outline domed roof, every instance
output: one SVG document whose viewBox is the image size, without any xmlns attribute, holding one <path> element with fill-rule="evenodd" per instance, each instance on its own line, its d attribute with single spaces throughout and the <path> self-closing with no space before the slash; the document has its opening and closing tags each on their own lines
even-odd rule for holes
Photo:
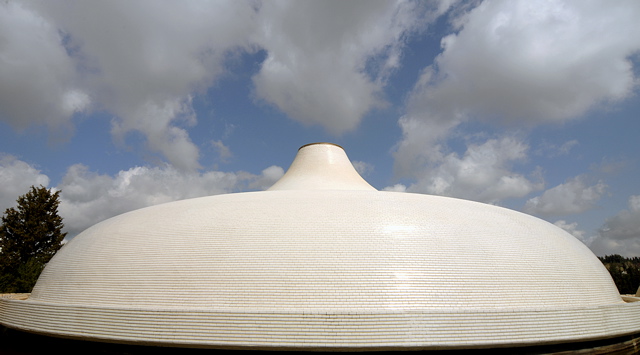
<svg viewBox="0 0 640 355">
<path fill-rule="evenodd" d="M 358 175 L 341 147 L 326 142 L 303 146 L 286 174 L 269 191 L 228 194 L 179 201 L 136 210 L 96 224 L 73 239 L 49 262 L 28 300 L 0 300 L 0 321 L 9 327 L 51 335 L 105 341 L 191 347 L 271 349 L 275 348 L 360 350 L 367 349 L 433 349 L 516 346 L 609 338 L 640 331 L 640 302 L 624 303 L 603 264 L 580 241 L 556 226 L 526 214 L 471 201 L 418 194 L 377 191 Z"/>
</svg>

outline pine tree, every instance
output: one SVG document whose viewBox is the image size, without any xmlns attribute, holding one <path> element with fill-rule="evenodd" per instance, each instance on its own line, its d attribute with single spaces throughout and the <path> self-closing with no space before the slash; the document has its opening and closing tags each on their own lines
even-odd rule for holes
<svg viewBox="0 0 640 355">
<path fill-rule="evenodd" d="M 63 225 L 62 218 L 58 215 L 59 197 L 60 191 L 53 192 L 43 186 L 37 187 L 32 186 L 29 192 L 17 199 L 17 208 L 8 208 L 2 218 L 0 229 L 0 292 L 30 292 L 45 265 L 62 246 L 62 242 L 66 234 L 62 232 Z"/>
</svg>

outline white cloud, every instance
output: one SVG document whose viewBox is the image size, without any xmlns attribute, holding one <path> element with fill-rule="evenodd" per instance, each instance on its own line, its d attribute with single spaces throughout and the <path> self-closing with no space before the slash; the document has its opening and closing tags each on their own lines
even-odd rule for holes
<svg viewBox="0 0 640 355">
<path fill-rule="evenodd" d="M 582 175 L 568 180 L 564 183 L 545 191 L 542 195 L 529 199 L 526 203 L 524 209 L 527 213 L 548 216 L 555 216 L 577 214 L 594 208 L 596 204 L 607 190 L 608 186 L 599 180 L 595 185 L 588 186 L 587 178 Z"/>
<path fill-rule="evenodd" d="M 73 114 L 91 109 L 104 111 L 114 116 L 112 132 L 116 141 L 126 141 L 131 132 L 141 133 L 149 151 L 160 154 L 177 168 L 187 171 L 199 170 L 199 151 L 189 135 L 189 129 L 197 123 L 191 99 L 211 86 L 226 71 L 225 62 L 234 53 L 265 50 L 267 57 L 254 79 L 256 96 L 276 106 L 293 119 L 308 124 L 317 124 L 336 134 L 354 129 L 366 113 L 385 104 L 383 89 L 390 74 L 399 66 L 406 37 L 414 31 L 422 29 L 448 10 L 455 1 L 424 3 L 409 1 L 355 1 L 343 2 L 291 1 L 226 1 L 182 3 L 167 1 L 50 2 L 25 0 L 2 2 L 0 9 L 0 118 L 18 128 L 41 124 L 71 132 Z"/>
<path fill-rule="evenodd" d="M 629 198 L 629 209 L 622 211 L 615 216 L 609 219 L 598 231 L 598 235 L 592 243 L 590 248 L 598 255 L 604 255 L 619 254 L 626 257 L 631 257 L 640 255 L 640 195 L 636 195 Z"/>
<path fill-rule="evenodd" d="M 584 243 L 585 245 L 590 246 L 596 236 L 587 236 L 585 231 L 578 229 L 578 225 L 576 222 L 572 223 L 569 223 L 564 220 L 558 220 L 553 224 L 559 227 L 571 234 L 578 239 Z"/>
<path fill-rule="evenodd" d="M 480 120 L 494 124 L 513 124 L 533 126 L 546 123 L 567 121 L 583 114 L 593 107 L 624 99 L 632 95 L 637 84 L 630 57 L 640 50 L 640 26 L 636 26 L 640 13 L 640 3 L 634 0 L 611 3 L 591 1 L 569 1 L 487 0 L 452 20 L 456 32 L 444 37 L 441 42 L 442 50 L 433 63 L 427 63 L 408 98 L 405 113 L 399 121 L 403 134 L 394 151 L 396 173 L 401 177 L 413 177 L 426 166 L 441 159 L 448 138 L 461 123 L 471 120 Z M 558 147 L 560 153 L 571 150 L 572 144 Z"/>
<path fill-rule="evenodd" d="M 442 160 L 444 156 L 442 141 L 459 122 L 457 119 L 445 120 L 420 118 L 409 116 L 405 116 L 399 119 L 399 124 L 402 130 L 402 139 L 395 145 L 393 154 L 394 158 L 394 170 L 399 176 L 412 177 L 422 172 L 426 166 L 434 162 Z"/>
<path fill-rule="evenodd" d="M 69 168 L 61 183 L 57 188 L 62 190 L 61 197 L 60 213 L 64 218 L 68 231 L 73 235 L 104 219 L 132 210 L 148 206 L 180 199 L 196 197 L 226 192 L 235 188 L 238 183 L 238 176 L 232 173 L 212 172 L 201 174 L 181 172 L 169 166 L 152 168 L 142 167 L 137 167 L 119 172 L 116 176 L 100 175 L 89 170 L 85 165 L 75 165 Z"/>
<path fill-rule="evenodd" d="M 407 188 L 405 185 L 401 184 L 396 184 L 392 186 L 388 186 L 382 189 L 383 191 L 400 192 L 406 192 Z"/>
<path fill-rule="evenodd" d="M 624 1 L 614 4 L 592 1 L 485 1 L 460 19 L 460 31 L 442 39 L 443 52 L 437 57 L 434 69 L 436 74 L 425 88 L 424 94 L 447 105 L 463 108 L 470 115 L 504 121 L 525 120 L 535 123 L 550 121 L 563 121 L 580 115 L 598 102 L 623 99 L 632 93 L 635 83 L 632 64 L 629 57 L 640 49 L 640 29 L 637 25 L 637 19 L 640 14 L 640 4 L 636 1 Z"/>
<path fill-rule="evenodd" d="M 41 185 L 47 187 L 50 181 L 48 176 L 44 175 L 35 167 L 23 161 L 17 159 L 13 156 L 0 153 L 0 215 L 8 208 L 16 206 L 16 201 L 18 197 L 28 192 L 31 186 L 37 186 Z"/>
<path fill-rule="evenodd" d="M 45 124 L 58 133 L 63 133 L 71 127 L 71 117 L 74 113 L 85 110 L 90 104 L 89 96 L 85 91 L 79 88 L 73 62 L 62 45 L 63 38 L 59 34 L 55 25 L 47 18 L 36 12 L 26 3 L 15 1 L 0 2 L 0 119 L 18 129 L 23 129 L 33 124 Z"/>
<path fill-rule="evenodd" d="M 66 232 L 72 237 L 94 224 L 103 220 L 135 209 L 177 200 L 254 189 L 267 189 L 284 174 L 283 168 L 276 166 L 270 166 L 257 175 L 245 172 L 232 172 L 212 171 L 199 173 L 181 171 L 169 165 L 158 167 L 136 167 L 121 171 L 114 176 L 99 174 L 80 164 L 69 167 L 62 181 L 55 189 L 61 190 L 59 212 L 62 217 Z M 27 192 L 30 186 L 48 186 L 50 182 L 49 177 L 43 174 L 35 167 L 10 155 L 0 155 L 0 208 L 2 213 L 7 208 L 15 206 L 17 198 Z"/>
<path fill-rule="evenodd" d="M 640 211 L 640 195 L 634 195 L 636 196 L 631 196 L 629 199 L 629 206 L 630 210 L 635 212 Z"/>
<path fill-rule="evenodd" d="M 275 165 L 267 168 L 262 171 L 260 176 L 258 177 L 248 185 L 250 189 L 266 190 L 270 187 L 282 177 L 285 173 L 283 168 Z"/>
<path fill-rule="evenodd" d="M 541 188 L 541 182 L 533 181 L 520 174 L 511 170 L 512 164 L 526 159 L 528 146 L 512 137 L 504 137 L 499 139 L 490 139 L 481 144 L 470 144 L 462 157 L 455 153 L 450 153 L 440 159 L 437 163 L 430 166 L 417 178 L 417 182 L 406 189 L 410 192 L 417 192 L 456 197 L 491 203 L 496 203 L 507 198 L 522 197 L 533 191 Z"/>
<path fill-rule="evenodd" d="M 195 116 L 192 111 L 190 100 L 184 100 L 177 98 L 159 103 L 149 102 L 141 104 L 133 111 L 125 116 L 125 120 L 116 119 L 112 120 L 112 128 L 111 132 L 117 142 L 124 145 L 127 132 L 138 131 L 145 133 L 148 148 L 152 151 L 157 151 L 161 153 L 175 166 L 183 170 L 193 171 L 201 167 L 198 162 L 199 150 L 191 141 L 186 130 L 172 125 L 172 122 L 182 121 L 189 125 L 195 125 Z"/>
<path fill-rule="evenodd" d="M 227 162 L 228 159 L 233 155 L 229 147 L 224 144 L 221 140 L 216 140 L 218 141 L 211 141 L 212 145 L 217 151 L 219 158 L 222 162 Z"/>
<path fill-rule="evenodd" d="M 434 9 L 422 8 L 418 3 L 407 1 L 336 1 L 332 2 L 312 1 L 269 1 L 262 4 L 260 11 L 260 31 L 257 35 L 257 42 L 269 53 L 259 72 L 254 78 L 257 97 L 275 105 L 293 119 L 306 124 L 318 124 L 333 133 L 339 134 L 355 128 L 367 112 L 384 104 L 382 89 L 389 73 L 398 67 L 405 36 L 416 29 L 423 27 L 448 8 L 450 2 L 440 2 Z"/>
<path fill-rule="evenodd" d="M 197 124 L 190 98 L 208 87 L 223 73 L 226 56 L 239 48 L 250 48 L 250 38 L 255 29 L 255 9 L 252 2 L 228 1 L 184 3 L 149 1 L 69 2 L 58 3 L 9 1 L 0 5 L 0 39 L 4 43 L 0 50 L 0 117 L 17 127 L 46 123 L 53 128 L 63 124 L 70 126 L 73 113 L 89 109 L 89 104 L 114 115 L 112 131 L 116 140 L 124 140 L 130 131 L 142 133 L 148 149 L 161 154 L 181 171 L 199 169 L 199 150 L 190 139 L 187 128 Z"/>
<path fill-rule="evenodd" d="M 357 172 L 362 176 L 365 177 L 371 173 L 374 169 L 374 165 L 371 164 L 363 161 L 353 161 L 352 164 Z"/>
<path fill-rule="evenodd" d="M 271 166 L 258 175 L 242 172 L 230 172 L 212 171 L 201 173 L 180 171 L 169 165 L 154 168 L 144 167 L 136 167 L 121 171 L 114 176 L 97 174 L 84 165 L 77 164 L 70 167 L 62 181 L 57 187 L 61 192 L 60 214 L 64 219 L 66 230 L 72 236 L 100 221 L 131 210 L 176 200 L 206 196 L 242 190 L 268 187 L 283 174 L 283 168 Z"/>
<path fill-rule="evenodd" d="M 68 32 L 83 55 L 83 64 L 95 68 L 88 77 L 90 86 L 105 107 L 115 114 L 113 131 L 118 139 L 130 131 L 141 132 L 147 139 L 147 145 L 150 150 L 163 154 L 171 164 L 183 170 L 194 170 L 200 167 L 198 162 L 199 151 L 188 135 L 187 128 L 197 124 L 191 101 L 192 95 L 207 87 L 224 72 L 224 60 L 229 51 L 248 47 L 248 38 L 254 27 L 252 23 L 255 11 L 248 2 L 228 1 L 183 4 L 170 2 L 141 1 L 137 2 L 119 1 L 100 3 L 74 3 L 68 7 L 51 4 L 46 8 L 60 23 L 63 31 Z"/>
</svg>

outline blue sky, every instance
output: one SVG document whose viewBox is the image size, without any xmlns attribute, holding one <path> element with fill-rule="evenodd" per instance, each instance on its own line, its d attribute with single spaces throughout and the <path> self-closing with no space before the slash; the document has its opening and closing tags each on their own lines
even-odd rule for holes
<svg viewBox="0 0 640 355">
<path fill-rule="evenodd" d="M 613 254 L 640 256 L 640 139 L 638 84 L 640 69 L 640 3 L 636 1 L 322 1 L 197 1 L 187 2 L 155 1 L 8 1 L 0 3 L 0 209 L 8 208 L 35 183 L 62 190 L 60 210 L 70 237 L 99 221 L 130 210 L 164 202 L 213 194 L 266 189 L 284 173 L 300 145 L 324 140 L 342 145 L 361 174 L 379 190 L 444 195 L 504 206 L 540 217 L 574 234 L 598 255 Z"/>
</svg>

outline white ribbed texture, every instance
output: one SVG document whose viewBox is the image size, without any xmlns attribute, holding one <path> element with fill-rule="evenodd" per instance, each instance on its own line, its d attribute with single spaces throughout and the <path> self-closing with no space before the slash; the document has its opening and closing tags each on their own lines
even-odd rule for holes
<svg viewBox="0 0 640 355">
<path fill-rule="evenodd" d="M 455 348 L 526 345 L 607 338 L 640 331 L 640 302 L 624 304 L 604 266 L 582 243 L 556 226 L 525 214 L 489 205 L 443 197 L 389 192 L 341 190 L 342 182 L 336 182 L 338 189 L 298 189 L 310 180 L 287 183 L 298 187 L 288 191 L 285 184 L 272 191 L 223 195 L 180 201 L 138 210 L 101 222 L 70 241 L 48 264 L 28 301 L 0 299 L 0 320 L 8 327 L 55 335 L 109 341 L 209 347 L 330 349 Z M 328 145 L 311 145 L 300 150 L 315 150 Z M 310 186 L 319 186 L 313 177 Z"/>
</svg>

